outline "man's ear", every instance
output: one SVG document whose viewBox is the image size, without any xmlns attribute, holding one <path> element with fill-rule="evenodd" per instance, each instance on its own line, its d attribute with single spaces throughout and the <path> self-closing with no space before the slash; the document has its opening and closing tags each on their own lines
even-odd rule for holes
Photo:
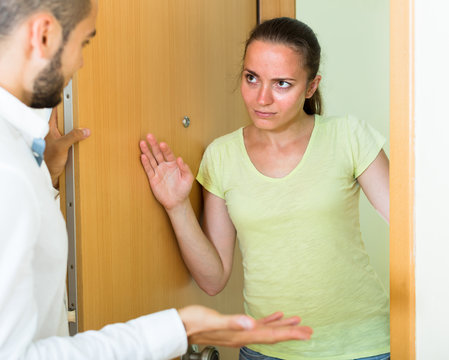
<svg viewBox="0 0 449 360">
<path fill-rule="evenodd" d="M 321 76 L 319 75 L 317 75 L 309 84 L 307 89 L 306 96 L 307 99 L 311 98 L 314 94 L 317 89 L 319 84 L 321 80 Z"/>
<path fill-rule="evenodd" d="M 62 42 L 62 27 L 55 17 L 48 13 L 42 12 L 34 15 L 29 21 L 29 25 L 31 54 L 36 57 L 46 59 L 51 59 L 60 47 Z"/>
</svg>

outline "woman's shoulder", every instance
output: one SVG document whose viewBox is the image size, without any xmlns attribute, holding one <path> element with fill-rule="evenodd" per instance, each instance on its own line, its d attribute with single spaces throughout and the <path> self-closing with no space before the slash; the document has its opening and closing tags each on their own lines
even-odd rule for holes
<svg viewBox="0 0 449 360">
<path fill-rule="evenodd" d="M 368 122 L 353 115 L 349 114 L 341 116 L 320 116 L 319 120 L 322 127 L 326 130 L 320 132 L 324 136 L 331 137 L 339 140 L 338 144 L 343 144 L 350 147 L 351 151 L 356 151 L 353 149 L 358 149 L 361 147 L 366 147 L 370 144 L 373 144 L 374 148 L 381 148 L 385 142 L 385 137 Z"/>
<path fill-rule="evenodd" d="M 203 166 L 206 166 L 219 167 L 223 166 L 224 163 L 228 164 L 229 162 L 241 157 L 241 147 L 242 127 L 230 133 L 221 136 L 213 140 L 206 148 L 203 155 L 202 162 Z"/>
<path fill-rule="evenodd" d="M 319 125 L 326 128 L 330 130 L 341 132 L 347 132 L 351 133 L 369 125 L 366 122 L 351 114 L 346 114 L 344 115 L 333 115 L 329 116 L 317 115 L 316 119 Z"/>
<path fill-rule="evenodd" d="M 239 146 L 240 143 L 242 138 L 242 134 L 243 128 L 240 128 L 232 132 L 221 136 L 215 139 L 209 144 L 208 149 L 212 150 L 217 150 L 225 148 L 232 148 L 238 146 Z"/>
<path fill-rule="evenodd" d="M 359 122 L 360 120 L 356 117 L 350 114 L 346 114 L 342 115 L 316 115 L 316 119 L 320 124 L 328 126 L 340 126 L 345 125 L 345 127 L 348 123 L 355 122 Z"/>
</svg>

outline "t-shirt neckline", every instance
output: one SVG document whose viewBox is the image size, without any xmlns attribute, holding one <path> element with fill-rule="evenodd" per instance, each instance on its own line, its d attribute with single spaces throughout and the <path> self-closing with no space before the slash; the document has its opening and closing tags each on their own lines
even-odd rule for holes
<svg viewBox="0 0 449 360">
<path fill-rule="evenodd" d="M 282 177 L 278 178 L 268 176 L 260 172 L 252 162 L 245 145 L 244 140 L 244 135 L 243 133 L 244 127 L 241 127 L 240 130 L 239 139 L 240 145 L 244 154 L 245 161 L 247 164 L 256 175 L 264 179 L 271 181 L 281 181 L 286 180 L 291 177 L 303 167 L 305 162 L 306 162 L 314 142 L 319 125 L 321 116 L 315 113 L 314 118 L 314 125 L 309 142 L 307 146 L 303 156 L 297 165 L 286 175 Z"/>
</svg>

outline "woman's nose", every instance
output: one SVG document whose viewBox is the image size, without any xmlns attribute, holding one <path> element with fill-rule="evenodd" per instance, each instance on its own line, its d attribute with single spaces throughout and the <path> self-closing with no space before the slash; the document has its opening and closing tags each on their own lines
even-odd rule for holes
<svg viewBox="0 0 449 360">
<path fill-rule="evenodd" d="M 272 93 L 271 92 L 271 88 L 267 86 L 262 86 L 259 91 L 257 101 L 260 105 L 268 105 L 272 103 L 273 101 Z"/>
</svg>

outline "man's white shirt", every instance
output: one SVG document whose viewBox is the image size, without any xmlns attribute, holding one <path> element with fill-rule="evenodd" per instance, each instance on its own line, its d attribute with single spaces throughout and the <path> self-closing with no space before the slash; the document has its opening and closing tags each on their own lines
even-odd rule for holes
<svg viewBox="0 0 449 360">
<path fill-rule="evenodd" d="M 67 314 L 64 302 L 64 295 L 66 290 L 67 236 L 65 225 L 46 164 L 38 165 L 31 149 L 32 139 L 45 137 L 49 129 L 47 119 L 25 105 L 0 86 L 0 359 L 170 359 L 181 355 L 188 349 L 185 330 L 177 311 L 173 309 L 141 317 L 125 323 L 109 325 L 98 331 L 89 331 L 72 337 L 68 336 Z"/>
</svg>

